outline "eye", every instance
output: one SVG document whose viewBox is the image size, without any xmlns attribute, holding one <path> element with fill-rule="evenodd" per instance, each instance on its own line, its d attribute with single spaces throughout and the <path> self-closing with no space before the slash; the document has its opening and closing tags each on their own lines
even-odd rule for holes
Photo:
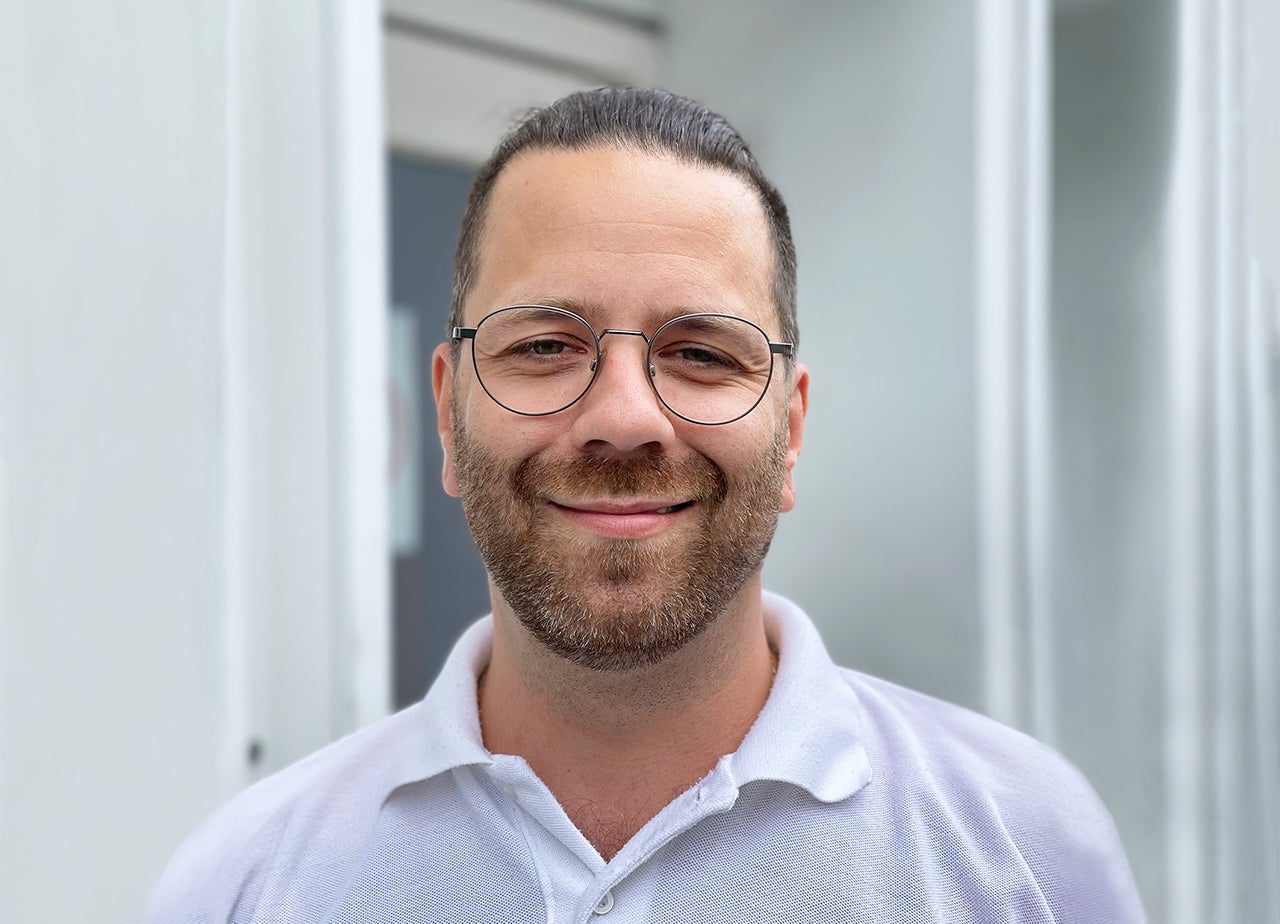
<svg viewBox="0 0 1280 924">
<path fill-rule="evenodd" d="M 567 358 L 571 356 L 582 356 L 589 352 L 589 347 L 576 337 L 562 334 L 544 333 L 516 341 L 505 348 L 504 354 L 515 359 L 524 358 Z"/>
<path fill-rule="evenodd" d="M 710 346 L 699 344 L 678 344 L 663 350 L 664 355 L 680 362 L 695 366 L 717 367 L 726 369 L 739 368 L 740 364 L 724 351 Z"/>
<path fill-rule="evenodd" d="M 561 341 L 543 339 L 545 340 L 538 340 L 522 345 L 521 349 L 532 354 L 548 356 L 553 355 L 558 355 L 567 349 L 567 344 Z"/>
</svg>

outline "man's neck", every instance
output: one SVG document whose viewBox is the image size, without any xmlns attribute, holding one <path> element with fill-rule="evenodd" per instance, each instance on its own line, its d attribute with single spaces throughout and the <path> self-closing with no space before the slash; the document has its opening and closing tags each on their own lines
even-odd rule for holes
<svg viewBox="0 0 1280 924">
<path fill-rule="evenodd" d="M 736 750 L 768 697 L 775 664 L 764 633 L 759 586 L 756 582 L 699 637 L 656 665 L 629 671 L 600 671 L 580 667 L 540 646 L 512 615 L 495 605 L 494 655 L 479 687 L 479 701 L 484 744 L 491 752 L 521 755 L 549 788 L 574 823 L 605 859 L 611 858 L 641 827 L 679 794 L 704 777 L 721 757 Z"/>
</svg>

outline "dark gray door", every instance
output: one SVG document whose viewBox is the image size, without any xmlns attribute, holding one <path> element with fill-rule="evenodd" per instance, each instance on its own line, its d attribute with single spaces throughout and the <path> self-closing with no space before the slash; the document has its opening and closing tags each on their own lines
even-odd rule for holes
<svg viewBox="0 0 1280 924">
<path fill-rule="evenodd" d="M 444 338 L 450 297 L 453 256 L 459 222 L 474 170 L 469 167 L 419 160 L 397 155 L 390 158 L 389 197 L 392 305 L 415 313 L 417 420 L 407 421 L 413 432 L 412 464 L 419 466 L 417 541 L 393 555 L 394 692 L 397 708 L 419 700 L 435 677 L 461 631 L 490 608 L 484 569 L 470 536 L 458 501 L 444 493 L 440 480 L 442 461 L 432 400 L 430 354 Z"/>
</svg>

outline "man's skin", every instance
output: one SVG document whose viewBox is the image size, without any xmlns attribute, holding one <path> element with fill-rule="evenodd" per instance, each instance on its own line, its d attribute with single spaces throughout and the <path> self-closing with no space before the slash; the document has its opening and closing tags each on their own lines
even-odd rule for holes
<svg viewBox="0 0 1280 924">
<path fill-rule="evenodd" d="M 747 318 L 778 340 L 779 326 L 772 297 L 773 258 L 765 216 L 756 192 L 732 174 L 657 155 L 600 147 L 585 151 L 528 150 L 518 155 L 499 175 L 485 219 L 477 279 L 465 303 L 465 324 L 473 326 L 494 309 L 521 303 L 571 307 L 596 328 L 652 331 L 669 318 L 697 311 L 716 311 Z M 587 667 L 549 649 L 524 626 L 491 577 L 494 632 L 492 659 L 480 683 L 479 700 L 484 743 L 491 752 L 523 756 L 602 857 L 609 860 L 653 816 L 739 746 L 769 694 L 775 662 L 763 626 L 759 564 L 706 630 L 657 662 L 619 671 Z M 457 457 L 460 423 L 468 441 L 509 471 L 526 459 L 567 460 L 584 454 L 612 460 L 665 455 L 676 460 L 702 455 L 722 470 L 732 486 L 764 470 L 780 441 L 786 458 L 767 496 L 784 513 L 796 503 L 792 469 L 800 452 L 809 374 L 797 363 L 788 377 L 780 360 L 764 401 L 743 419 L 718 427 L 680 420 L 662 405 L 647 381 L 642 338 L 609 335 L 597 379 L 583 398 L 565 411 L 542 417 L 519 416 L 495 404 L 478 385 L 466 343 L 455 366 L 447 343 L 433 355 L 433 379 L 444 457 L 443 486 L 456 497 L 467 489 Z M 622 538 L 656 546 L 665 560 L 680 561 L 714 514 L 700 502 L 673 512 L 656 512 L 687 499 L 679 496 L 571 498 L 541 497 L 535 537 L 560 556 L 556 566 L 587 594 L 599 619 L 609 619 L 618 591 L 593 568 L 596 549 Z M 639 577 L 643 593 L 680 594 L 667 576 L 655 569 Z"/>
</svg>

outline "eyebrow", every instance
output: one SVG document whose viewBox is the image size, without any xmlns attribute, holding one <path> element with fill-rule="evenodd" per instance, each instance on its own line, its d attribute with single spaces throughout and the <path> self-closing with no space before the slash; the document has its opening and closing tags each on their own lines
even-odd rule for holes
<svg viewBox="0 0 1280 924">
<path fill-rule="evenodd" d="M 583 301 L 572 297 L 556 296 L 535 296 L 531 298 L 510 303 L 514 305 L 528 305 L 558 308 L 569 311 L 579 315 L 588 320 L 592 320 L 592 314 L 599 314 L 600 308 L 598 303 Z"/>
</svg>

